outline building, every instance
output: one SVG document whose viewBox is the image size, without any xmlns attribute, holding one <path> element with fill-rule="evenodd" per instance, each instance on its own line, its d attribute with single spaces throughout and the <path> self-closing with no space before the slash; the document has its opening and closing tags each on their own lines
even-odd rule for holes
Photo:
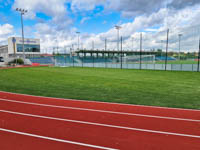
<svg viewBox="0 0 200 150">
<path fill-rule="evenodd" d="M 18 37 L 12 37 L 8 38 L 8 45 L 0 46 L 0 57 L 3 57 L 4 59 L 11 58 L 23 58 L 23 42 L 22 38 Z M 39 39 L 35 39 L 25 38 L 24 41 L 24 49 L 26 58 L 29 57 L 41 56 L 40 55 L 40 41 Z"/>
<path fill-rule="evenodd" d="M 0 56 L 1 60 L 9 58 L 8 57 L 8 45 L 2 45 L 4 46 L 0 46 Z"/>
</svg>

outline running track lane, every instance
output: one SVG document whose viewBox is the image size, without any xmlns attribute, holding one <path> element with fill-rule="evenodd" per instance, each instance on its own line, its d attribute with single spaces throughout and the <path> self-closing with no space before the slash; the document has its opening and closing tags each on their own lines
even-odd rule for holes
<svg viewBox="0 0 200 150">
<path fill-rule="evenodd" d="M 71 133 L 68 130 L 65 134 L 70 133 L 71 136 L 66 139 L 68 139 L 81 141 L 88 142 L 99 145 L 99 144 L 105 146 L 123 149 L 142 149 L 140 150 L 147 149 L 188 149 L 199 149 L 199 138 L 184 137 L 180 136 L 172 135 L 166 135 L 155 133 L 144 132 L 133 130 L 122 129 L 118 129 L 111 127 L 105 127 L 88 124 L 83 124 L 71 122 L 65 122 L 62 126 L 63 121 L 59 120 L 55 120 L 44 118 L 39 118 L 31 116 L 27 116 L 6 112 L 0 112 L 1 116 L 0 118 L 4 120 L 1 124 L 3 128 L 9 127 L 9 129 L 21 131 L 21 132 L 25 130 L 26 132 L 34 134 L 38 134 L 42 133 L 43 135 L 50 136 L 55 136 L 58 138 L 66 138 L 61 136 L 63 135 L 61 130 L 70 129 Z M 27 122 L 31 123 L 30 127 L 23 129 L 20 127 Z M 58 124 L 61 129 L 54 131 L 53 130 Z M 53 108 L 46 108 L 42 110 L 38 108 L 39 111 L 42 112 L 46 110 Z M 48 98 L 50 102 L 50 100 L 55 102 L 59 99 L 52 99 Z M 45 130 L 47 127 L 44 126 L 48 123 L 48 127 L 51 130 Z M 49 113 L 58 112 L 61 110 L 59 109 Z M 130 107 L 131 105 L 122 105 L 122 107 L 126 106 Z M 23 106 L 21 111 L 26 111 Z M 85 133 L 86 128 L 90 133 Z M 198 113 L 198 111 L 191 111 L 194 113 Z M 36 120 L 40 119 L 39 124 Z M 116 114 L 113 114 L 113 117 L 116 117 Z M 140 118 L 134 118 L 136 121 Z M 178 110 L 181 111 L 189 111 L 187 110 Z M 17 108 L 20 106 L 16 104 Z M 138 107 L 140 106 L 131 106 L 133 107 Z M 9 118 L 16 118 L 14 119 L 7 119 Z M 94 112 L 87 113 L 89 114 L 91 113 L 93 114 Z M 123 118 L 122 115 L 119 119 Z M 39 129 L 35 128 L 39 126 Z M 95 139 L 94 136 L 98 136 Z M 69 101 L 65 102 L 67 101 L 64 102 L 69 103 Z M 102 103 L 105 105 L 107 103 Z M 11 103 L 7 105 L 12 105 Z M 28 113 L 33 113 L 32 111 Z M 102 119 L 103 122 L 106 121 Z M 5 98 L 5 94 L 3 97 Z M 130 119 L 128 122 L 132 120 Z M 122 120 L 118 120 L 119 122 Z M 184 126 L 185 122 L 183 125 Z"/>
<path fill-rule="evenodd" d="M 121 114 L 116 114 L 105 112 L 101 112 L 93 111 L 82 109 L 63 107 L 55 107 L 52 105 L 45 105 L 34 103 L 28 103 L 10 100 L 0 99 L 0 113 L 1 111 L 2 110 L 6 110 L 14 112 L 18 112 L 52 117 L 64 119 L 76 120 L 95 123 L 101 123 L 116 126 L 120 126 L 127 127 L 144 129 L 162 131 L 167 132 L 178 133 L 183 134 L 196 135 L 200 136 L 200 120 L 174 120 L 178 118 L 171 119 L 158 118 L 142 116 Z"/>
<path fill-rule="evenodd" d="M 7 92 L 0 91 L 0 98 L 10 99 L 23 101 L 30 102 L 34 102 L 43 104 L 47 104 L 61 106 L 73 107 L 84 108 L 100 110 L 114 111 L 118 112 L 129 113 L 133 113 L 150 115 L 161 116 L 173 117 L 178 118 L 183 118 L 200 120 L 200 110 L 196 110 L 176 109 L 172 108 L 156 107 L 147 106 L 135 105 L 119 104 L 90 101 L 76 100 L 69 99 L 53 98 L 37 96 L 34 96 L 22 94 L 18 94 Z"/>
<path fill-rule="evenodd" d="M 147 150 L 151 149 L 153 150 L 157 149 L 166 150 L 172 149 L 179 150 L 196 150 L 200 148 L 199 142 L 200 140 L 199 138 L 183 137 L 172 135 L 157 134 L 153 133 L 136 131 L 132 130 L 120 129 L 109 127 L 97 126 L 93 125 L 76 123 L 72 122 L 67 122 L 37 117 L 33 117 L 8 113 L 7 112 L 3 113 L 1 111 L 0 116 L 2 122 L 0 128 L 22 132 L 37 135 L 41 135 L 47 137 L 51 137 L 64 140 L 73 141 L 106 147 L 110 147 L 115 149 L 130 150 Z M 3 138 L 2 142 L 6 142 Z M 19 137 L 19 143 L 21 140 Z M 48 150 L 48 144 L 46 148 Z"/>
<path fill-rule="evenodd" d="M 67 150 L 65 149 L 74 150 L 85 150 L 83 149 L 92 150 L 103 150 L 100 148 L 94 148 L 89 146 L 85 146 L 77 144 L 72 143 L 69 141 L 61 141 L 58 139 L 54 139 L 40 138 L 32 136 L 29 136 L 17 133 L 13 133 L 9 131 L 1 131 L 1 128 L 0 130 L 0 149 L 3 150 Z"/>
</svg>

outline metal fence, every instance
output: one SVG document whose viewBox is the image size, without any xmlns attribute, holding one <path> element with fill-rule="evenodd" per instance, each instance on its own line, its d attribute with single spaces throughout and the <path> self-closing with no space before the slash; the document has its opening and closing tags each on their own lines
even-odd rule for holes
<svg viewBox="0 0 200 150">
<path fill-rule="evenodd" d="M 154 62 L 147 63 L 149 62 L 134 63 L 128 62 L 130 63 L 120 62 L 116 62 L 116 59 L 109 58 L 105 58 L 104 60 L 105 60 L 104 62 L 99 62 L 99 59 L 93 58 L 84 58 L 84 57 L 77 59 L 79 58 L 73 57 L 64 57 L 58 56 L 60 57 L 55 57 L 55 66 L 66 67 L 80 67 L 107 68 L 129 69 L 139 69 L 154 70 L 158 70 L 177 71 L 189 71 L 198 72 L 198 64 L 160 64 L 156 64 L 156 62 L 152 63 Z M 102 60 L 100 61 L 103 61 L 103 59 Z M 89 62 L 90 61 L 92 62 Z"/>
<path fill-rule="evenodd" d="M 78 46 L 77 49 L 72 45 L 67 54 L 64 52 L 68 49 L 64 49 L 57 52 L 53 51 L 53 57 L 47 58 L 31 58 L 31 62 L 53 64 L 56 66 L 86 67 L 112 68 L 129 69 L 138 69 L 159 70 L 182 71 L 191 71 L 195 72 L 199 71 L 200 67 L 200 24 L 196 25 L 186 25 L 183 27 L 175 27 L 167 29 L 166 28 L 160 29 L 148 30 L 141 32 L 134 32 L 131 36 L 127 36 L 121 37 L 119 42 L 118 38 L 105 37 L 101 37 L 98 42 L 88 43 L 89 41 L 84 41 L 85 45 L 92 45 L 91 49 L 87 46 L 84 49 L 84 45 L 80 50 Z"/>
<path fill-rule="evenodd" d="M 163 70 L 178 71 L 188 71 L 199 72 L 200 66 L 200 25 L 188 26 L 187 25 L 181 28 L 176 27 L 168 29 L 158 30 L 153 30 L 145 31 L 141 33 L 137 32 L 130 37 L 121 37 L 121 41 L 113 40 L 102 36 L 102 42 L 97 42 L 100 44 L 95 46 L 99 49 L 94 49 L 88 50 L 84 49 L 76 51 L 72 50 L 75 55 L 65 56 L 61 56 L 55 57 L 55 65 L 58 66 L 84 67 L 91 67 L 110 68 L 133 69 Z M 116 43 L 120 44 L 120 48 L 116 49 Z"/>
</svg>

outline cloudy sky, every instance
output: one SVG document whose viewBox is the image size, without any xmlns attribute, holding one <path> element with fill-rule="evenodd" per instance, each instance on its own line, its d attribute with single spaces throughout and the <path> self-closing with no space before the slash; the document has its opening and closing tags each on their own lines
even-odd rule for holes
<svg viewBox="0 0 200 150">
<path fill-rule="evenodd" d="M 80 31 L 80 39 L 81 47 L 91 49 L 94 42 L 94 49 L 104 49 L 104 41 L 107 37 L 108 45 L 108 49 L 117 49 L 117 32 L 114 25 L 121 25 L 120 35 L 123 36 L 123 47 L 128 50 L 132 49 L 137 50 L 139 49 L 139 42 L 140 34 L 143 33 L 143 49 L 146 50 L 161 48 L 165 48 L 166 35 L 166 31 L 169 27 L 170 31 L 169 40 L 170 50 L 178 51 L 178 34 L 182 34 L 181 41 L 181 51 L 198 51 L 198 41 L 200 33 L 200 0 L 0 0 L 0 45 L 7 44 L 7 38 L 11 36 L 21 36 L 20 14 L 14 10 L 17 8 L 23 8 L 28 10 L 28 12 L 24 17 L 25 33 L 25 37 L 36 38 L 40 38 L 42 50 L 45 52 L 52 52 L 53 47 L 59 46 L 61 50 L 64 48 L 69 49 L 73 44 L 75 49 L 77 46 L 77 36 L 76 32 Z"/>
</svg>

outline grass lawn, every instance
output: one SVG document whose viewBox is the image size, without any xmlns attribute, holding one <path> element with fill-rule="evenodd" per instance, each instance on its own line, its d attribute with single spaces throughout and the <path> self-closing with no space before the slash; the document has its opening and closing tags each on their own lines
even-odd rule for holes
<svg viewBox="0 0 200 150">
<path fill-rule="evenodd" d="M 0 70 L 0 90 L 12 92 L 22 93 L 45 96 L 66 98 L 112 102 L 123 103 L 136 104 L 160 106 L 187 108 L 200 109 L 200 73 L 194 72 L 180 72 L 140 70 L 130 70 L 91 68 L 67 68 L 45 67 L 34 68 L 20 68 Z"/>
<path fill-rule="evenodd" d="M 190 60 L 178 60 L 174 61 L 168 61 L 168 64 L 198 64 L 198 61 Z M 161 62 L 156 62 L 156 64 L 165 64 L 165 62 L 163 61 Z"/>
<path fill-rule="evenodd" d="M 198 64 L 198 61 L 190 60 L 178 60 L 174 61 L 168 61 L 167 64 Z M 165 61 L 158 61 L 154 62 L 157 64 L 165 64 Z M 152 62 L 142 62 L 142 64 L 155 64 Z M 131 64 L 139 64 L 139 62 L 137 63 L 128 63 Z"/>
</svg>

